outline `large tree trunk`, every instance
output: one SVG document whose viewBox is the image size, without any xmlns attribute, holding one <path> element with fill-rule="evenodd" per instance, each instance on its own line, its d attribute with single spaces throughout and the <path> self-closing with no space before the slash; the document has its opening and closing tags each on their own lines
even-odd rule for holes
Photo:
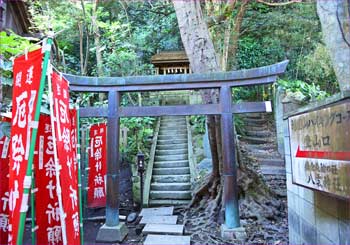
<svg viewBox="0 0 350 245">
<path fill-rule="evenodd" d="M 221 70 L 212 40 L 209 35 L 208 29 L 203 17 L 200 4 L 200 0 L 185 1 L 173 0 L 183 44 L 190 62 L 191 68 L 194 73 L 216 72 Z M 212 155 L 213 165 L 213 169 L 210 177 L 205 179 L 203 185 L 195 192 L 190 207 L 196 206 L 198 210 L 205 209 L 204 214 L 208 219 L 208 222 L 217 222 L 221 223 L 223 220 L 222 211 L 224 199 L 222 193 L 223 189 L 222 180 L 222 152 L 220 122 L 220 117 L 207 116 L 208 132 Z M 236 145 L 237 160 L 239 164 L 238 175 L 238 184 L 240 195 L 243 199 L 240 203 L 244 208 L 242 215 L 249 215 L 249 217 L 256 217 L 257 219 L 269 217 L 271 213 L 277 213 L 280 206 L 284 204 L 278 200 L 274 198 L 274 204 L 271 208 L 271 199 L 277 195 L 267 187 L 263 179 L 254 169 L 254 163 L 241 153 L 240 148 Z M 218 97 L 217 91 L 211 90 L 207 90 L 202 94 L 203 100 L 207 103 L 217 103 Z"/>
<path fill-rule="evenodd" d="M 340 88 L 341 91 L 350 90 L 350 15 L 350 0 L 331 0 L 327 1 L 323 0 L 317 0 L 317 11 L 321 24 L 323 36 L 325 41 L 326 45 L 330 51 L 330 55 Z"/>
<path fill-rule="evenodd" d="M 200 1 L 183 1 L 173 0 L 182 40 L 187 55 L 189 59 L 191 68 L 194 73 L 204 73 L 220 71 L 221 70 L 213 44 L 209 34 L 208 28 L 204 20 L 200 4 Z M 219 125 L 214 122 L 218 120 L 213 116 L 208 116 L 207 120 L 209 140 L 212 152 L 213 168 L 211 176 L 203 187 L 198 191 L 193 200 L 192 205 L 199 201 L 204 196 L 208 194 L 212 197 L 217 197 L 215 196 L 221 192 L 217 189 L 220 188 L 220 174 L 221 138 Z M 207 103 L 216 103 L 218 99 L 218 93 L 214 90 L 207 90 L 202 93 L 203 100 Z"/>
</svg>

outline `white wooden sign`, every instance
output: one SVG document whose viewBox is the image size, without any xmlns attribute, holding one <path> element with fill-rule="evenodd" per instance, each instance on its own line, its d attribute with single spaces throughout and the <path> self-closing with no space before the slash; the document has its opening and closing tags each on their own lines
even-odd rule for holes
<svg viewBox="0 0 350 245">
<path fill-rule="evenodd" d="M 350 101 L 348 100 L 335 105 L 322 109 L 297 115 L 289 118 L 290 143 L 291 149 L 293 183 L 317 190 L 329 193 L 343 198 L 350 199 Z"/>
</svg>

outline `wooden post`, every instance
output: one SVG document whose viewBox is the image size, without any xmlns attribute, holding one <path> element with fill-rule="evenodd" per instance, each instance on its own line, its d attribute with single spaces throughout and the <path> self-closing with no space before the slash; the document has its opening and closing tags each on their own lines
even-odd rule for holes
<svg viewBox="0 0 350 245">
<path fill-rule="evenodd" d="M 225 223 L 226 227 L 230 229 L 240 227 L 239 209 L 238 198 L 237 173 L 237 168 L 235 156 L 234 130 L 233 125 L 234 122 L 232 112 L 232 102 L 231 87 L 227 86 L 222 86 L 220 90 L 221 119 L 221 132 L 222 142 L 223 168 L 224 186 L 223 192 L 225 203 Z"/>
</svg>

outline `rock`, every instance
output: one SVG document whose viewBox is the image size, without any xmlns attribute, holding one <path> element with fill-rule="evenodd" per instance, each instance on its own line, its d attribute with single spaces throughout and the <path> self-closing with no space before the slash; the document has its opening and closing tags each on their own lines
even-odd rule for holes
<svg viewBox="0 0 350 245">
<path fill-rule="evenodd" d="M 127 217 L 127 221 L 128 223 L 132 223 L 133 222 L 137 219 L 138 215 L 137 213 L 133 212 L 134 213 L 130 213 Z"/>
<path fill-rule="evenodd" d="M 197 165 L 197 169 L 198 171 L 203 170 L 205 170 L 209 172 L 212 171 L 212 159 L 206 158 L 204 159 Z"/>
</svg>

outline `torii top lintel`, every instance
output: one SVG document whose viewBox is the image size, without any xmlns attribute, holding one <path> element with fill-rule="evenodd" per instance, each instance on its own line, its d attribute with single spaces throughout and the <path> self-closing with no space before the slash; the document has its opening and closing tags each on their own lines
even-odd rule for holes
<svg viewBox="0 0 350 245">
<path fill-rule="evenodd" d="M 273 83 L 276 79 L 278 75 L 283 74 L 289 61 L 287 60 L 271 65 L 257 68 L 226 72 L 217 72 L 201 74 L 185 74 L 169 75 L 147 76 L 114 77 L 94 77 L 78 76 L 67 74 L 62 74 L 70 83 L 70 87 L 72 91 L 106 92 L 113 90 L 126 92 L 135 91 L 170 90 L 192 89 L 209 88 L 218 88 L 224 85 L 235 87 L 255 85 Z"/>
</svg>

